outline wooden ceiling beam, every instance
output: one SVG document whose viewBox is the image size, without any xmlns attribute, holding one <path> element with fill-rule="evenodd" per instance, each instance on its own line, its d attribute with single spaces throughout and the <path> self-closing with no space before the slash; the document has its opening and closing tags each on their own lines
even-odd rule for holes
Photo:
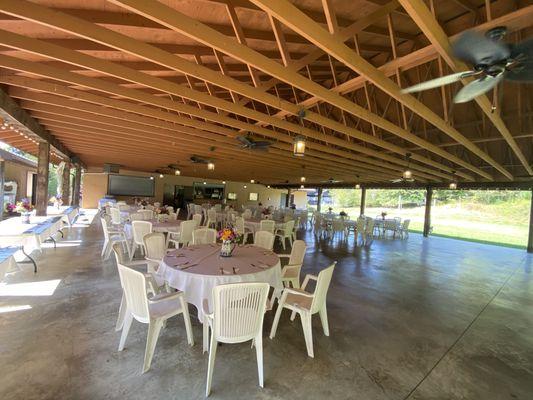
<svg viewBox="0 0 533 400">
<path fill-rule="evenodd" d="M 450 42 L 446 34 L 431 12 L 422 0 L 399 0 L 404 8 L 433 45 L 449 66 L 453 72 L 467 71 L 470 68 L 462 62 L 453 57 L 453 53 Z M 474 99 L 485 115 L 489 119 L 504 138 L 529 175 L 533 175 L 533 170 L 530 165 L 528 160 L 525 156 L 500 116 L 499 112 L 494 112 L 491 102 L 486 95 L 480 95 Z M 473 82 L 474 78 L 463 80 L 464 85 Z"/>
<path fill-rule="evenodd" d="M 139 123 L 143 123 L 150 126 L 160 127 L 164 120 L 169 122 L 163 126 L 169 129 L 187 134 L 197 135 L 195 128 L 234 138 L 238 133 L 229 129 L 192 119 L 185 118 L 163 111 L 119 100 L 111 99 L 85 92 L 78 91 L 64 86 L 27 78 L 12 76 L 6 77 L 0 76 L 0 82 L 23 88 L 28 88 L 53 94 L 53 97 L 37 93 L 25 91 L 12 87 L 10 93 L 17 98 L 23 98 L 50 104 L 56 104 L 66 108 L 85 110 L 100 115 L 105 115 L 119 117 Z M 371 170 L 377 167 L 394 170 L 398 170 L 398 166 L 380 160 L 362 156 L 318 143 L 308 142 L 307 146 L 313 154 L 329 161 L 343 162 L 343 157 L 355 166 Z M 418 176 L 430 179 L 434 179 L 435 172 L 414 164 L 412 168 Z M 103 105 L 105 109 L 127 111 L 127 116 L 112 110 L 103 114 L 86 105 L 90 104 Z M 70 103 L 60 102 L 55 98 L 59 96 L 76 99 Z M 281 134 L 278 140 L 284 141 L 290 145 L 292 140 Z M 157 124 L 153 124 L 153 120 L 158 120 Z M 400 165 L 404 165 L 403 161 Z"/>
<path fill-rule="evenodd" d="M 411 95 L 401 93 L 401 89 L 376 68 L 354 52 L 341 41 L 329 33 L 286 0 L 250 0 L 255 4 L 260 7 L 266 12 L 270 13 L 292 29 L 306 38 L 361 75 L 365 77 L 390 96 L 397 99 L 403 104 L 456 141 L 462 143 L 464 147 L 497 170 L 508 179 L 512 180 L 513 176 L 501 165 L 441 118 L 429 108 Z M 492 175 L 479 174 L 492 181 Z"/>
<path fill-rule="evenodd" d="M 431 151 L 488 179 L 492 179 L 491 175 L 455 156 L 397 126 L 383 118 L 381 118 L 343 97 L 336 95 L 320 85 L 259 54 L 253 50 L 234 42 L 226 40 L 223 36 L 196 21 L 192 20 L 186 16 L 160 3 L 140 3 L 135 0 L 112 0 L 112 2 L 122 5 L 128 9 L 135 10 L 141 14 L 175 30 L 199 41 L 246 63 L 253 65 L 277 78 L 295 86 L 304 91 L 321 97 L 328 102 L 356 116 L 361 117 L 406 140 L 417 143 Z M 311 112 L 307 112 L 306 118 L 319 124 L 353 136 L 354 129 L 348 129 L 340 123 L 324 118 Z M 382 141 L 365 133 L 365 141 Z M 454 168 L 444 167 L 446 171 L 451 172 Z M 412 156 L 420 159 L 418 154 Z M 273 107 L 278 107 L 274 101 Z M 400 154 L 406 154 L 402 149 Z M 294 110 L 291 114 L 298 114 Z"/>
</svg>

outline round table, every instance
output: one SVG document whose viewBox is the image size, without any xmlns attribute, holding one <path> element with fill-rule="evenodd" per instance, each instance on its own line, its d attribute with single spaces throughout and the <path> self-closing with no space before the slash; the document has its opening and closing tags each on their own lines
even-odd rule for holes
<svg viewBox="0 0 533 400">
<path fill-rule="evenodd" d="M 149 220 L 146 222 L 152 222 L 152 232 L 160 232 L 164 233 L 173 232 L 180 232 L 180 228 L 182 220 L 176 220 L 161 222 L 156 221 L 158 220 Z M 128 238 L 133 238 L 133 232 L 131 222 L 124 225 L 124 230 Z"/>
<path fill-rule="evenodd" d="M 247 228 L 253 233 L 254 233 L 260 230 L 260 226 L 262 219 L 255 218 L 252 218 L 244 220 L 244 224 L 246 228 Z M 275 232 L 279 229 L 283 229 L 285 223 L 280 221 L 275 221 Z"/>
<path fill-rule="evenodd" d="M 197 307 L 199 320 L 203 322 L 204 315 L 202 305 L 205 298 L 211 310 L 212 304 L 212 291 L 215 286 L 228 283 L 249 282 L 265 282 L 274 288 L 274 296 L 279 297 L 283 288 L 281 277 L 281 265 L 278 255 L 266 249 L 250 245 L 237 246 L 234 250 L 232 257 L 220 257 L 220 244 L 207 244 L 205 245 L 195 245 L 174 250 L 168 252 L 157 271 L 156 276 L 164 280 L 172 287 L 184 292 L 186 301 Z"/>
</svg>

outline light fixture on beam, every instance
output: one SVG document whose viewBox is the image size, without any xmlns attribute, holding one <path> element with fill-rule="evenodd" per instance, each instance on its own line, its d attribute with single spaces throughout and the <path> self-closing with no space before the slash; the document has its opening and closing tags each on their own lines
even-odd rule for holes
<svg viewBox="0 0 533 400">
<path fill-rule="evenodd" d="M 243 188 L 246 189 L 247 189 L 247 185 L 244 185 Z"/>
<path fill-rule="evenodd" d="M 254 184 L 255 182 L 254 178 L 253 180 L 252 178 L 250 181 L 251 184 Z"/>
<path fill-rule="evenodd" d="M 301 184 L 302 183 L 305 183 L 306 181 L 305 175 L 304 177 L 303 175 L 300 179 Z"/>
<path fill-rule="evenodd" d="M 213 171 L 215 168 L 215 164 L 212 162 L 208 162 L 207 165 L 207 169 L 211 171 Z"/>
<path fill-rule="evenodd" d="M 225 185 L 226 183 L 226 181 L 221 181 L 223 182 L 221 183 Z"/>
<path fill-rule="evenodd" d="M 175 175 L 177 176 L 181 175 L 181 171 L 178 169 L 175 170 Z"/>
<path fill-rule="evenodd" d="M 155 178 L 152 176 L 150 176 L 150 179 L 153 180 Z"/>
<path fill-rule="evenodd" d="M 161 174 L 160 173 L 159 178 L 163 178 L 164 176 L 165 175 Z"/>
<path fill-rule="evenodd" d="M 303 184 L 301 186 L 300 184 L 300 189 L 304 189 L 305 188 Z"/>
<path fill-rule="evenodd" d="M 293 151 L 293 155 L 301 157 L 305 155 L 306 143 L 306 139 L 302 136 L 298 136 L 294 138 Z"/>
<path fill-rule="evenodd" d="M 361 188 L 360 184 L 356 184 L 355 187 L 355 189 L 360 189 Z"/>
<path fill-rule="evenodd" d="M 407 167 L 405 171 L 403 173 L 403 179 L 407 180 L 411 180 L 412 178 L 412 172 L 409 167 L 410 165 L 411 153 L 407 152 L 409 153 L 406 153 Z"/>
<path fill-rule="evenodd" d="M 457 183 L 455 182 L 451 182 L 449 185 L 449 189 L 454 190 L 458 189 L 457 188 Z"/>
</svg>

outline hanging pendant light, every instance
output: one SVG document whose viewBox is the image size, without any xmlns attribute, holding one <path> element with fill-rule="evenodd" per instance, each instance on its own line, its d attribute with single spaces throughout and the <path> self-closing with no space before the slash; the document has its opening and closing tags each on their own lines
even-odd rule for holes
<svg viewBox="0 0 533 400">
<path fill-rule="evenodd" d="M 175 170 L 175 175 L 177 176 L 181 175 L 181 171 L 178 169 Z"/>
<path fill-rule="evenodd" d="M 298 136 L 294 138 L 293 153 L 296 157 L 297 156 L 301 157 L 305 155 L 306 143 L 306 139 L 302 136 Z"/>
<path fill-rule="evenodd" d="M 250 181 L 251 184 L 254 184 L 255 182 L 254 178 L 253 180 L 252 178 Z"/>
<path fill-rule="evenodd" d="M 211 171 L 213 171 L 215 168 L 215 164 L 212 162 L 208 162 L 207 165 L 207 169 Z"/>
<path fill-rule="evenodd" d="M 411 153 L 406 153 L 407 167 L 407 168 L 403 173 L 403 179 L 408 180 L 412 179 L 412 172 L 409 168 L 410 165 Z"/>
<path fill-rule="evenodd" d="M 360 184 L 356 184 L 355 187 L 355 189 L 360 189 L 360 187 L 361 189 Z"/>
<path fill-rule="evenodd" d="M 458 189 L 457 188 L 457 183 L 455 182 L 451 182 L 449 185 L 449 189 L 454 190 Z"/>
</svg>

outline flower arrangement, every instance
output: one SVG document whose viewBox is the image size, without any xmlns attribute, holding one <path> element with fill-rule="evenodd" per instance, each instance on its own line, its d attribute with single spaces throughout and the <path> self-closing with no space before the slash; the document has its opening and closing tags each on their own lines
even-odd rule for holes
<svg viewBox="0 0 533 400">
<path fill-rule="evenodd" d="M 5 211 L 9 213 L 14 213 L 16 208 L 16 205 L 12 203 L 6 203 L 5 206 Z"/>
<path fill-rule="evenodd" d="M 51 203 L 55 206 L 59 208 L 63 203 L 62 198 L 63 197 L 59 194 L 55 195 L 57 196 L 53 196 L 49 199 L 49 203 Z"/>
<path fill-rule="evenodd" d="M 332 213 L 333 209 L 334 208 L 330 207 L 328 209 L 329 213 Z"/>
<path fill-rule="evenodd" d="M 262 209 L 261 213 L 264 215 L 270 215 L 271 213 L 271 211 L 269 207 L 266 207 Z"/>
<path fill-rule="evenodd" d="M 16 203 L 15 211 L 21 213 L 27 213 L 31 212 L 34 208 L 34 206 L 33 206 L 28 198 L 25 198 L 20 201 Z"/>
<path fill-rule="evenodd" d="M 239 237 L 239 236 L 235 230 L 231 228 L 225 228 L 219 231 L 218 232 L 217 237 L 218 239 L 223 241 L 224 242 L 235 242 Z"/>
<path fill-rule="evenodd" d="M 169 210 L 165 207 L 159 207 L 154 210 L 156 214 L 167 214 L 167 215 L 169 214 Z"/>
<path fill-rule="evenodd" d="M 338 214 L 342 217 L 346 217 L 349 215 L 343 210 Z"/>
<path fill-rule="evenodd" d="M 387 214 L 386 212 L 382 212 L 381 215 L 383 220 L 386 218 Z"/>
</svg>

